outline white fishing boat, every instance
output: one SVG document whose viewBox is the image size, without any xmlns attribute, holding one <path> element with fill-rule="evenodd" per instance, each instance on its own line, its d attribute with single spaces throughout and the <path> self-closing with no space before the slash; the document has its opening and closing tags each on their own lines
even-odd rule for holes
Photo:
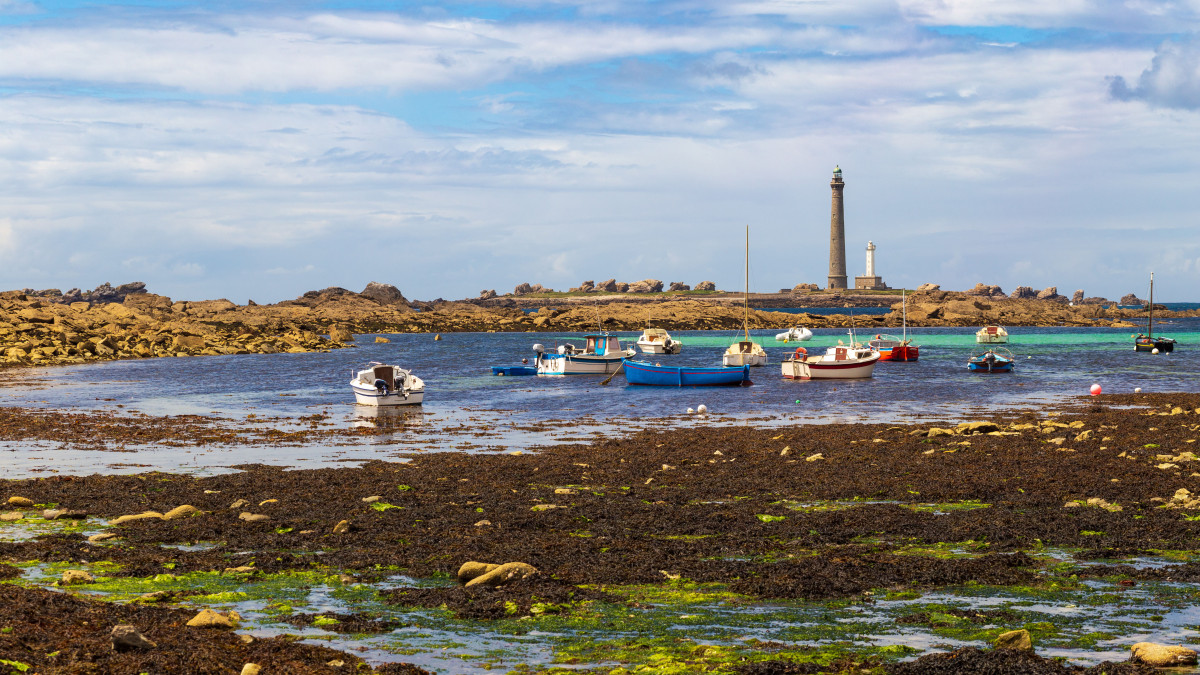
<svg viewBox="0 0 1200 675">
<path fill-rule="evenodd" d="M 869 346 L 855 342 L 853 329 L 850 330 L 850 345 L 843 344 L 840 340 L 838 345 L 827 348 L 825 354 L 820 356 L 809 356 L 803 347 L 797 348 L 793 355 L 782 363 L 782 373 L 785 378 L 806 380 L 815 379 L 863 379 L 872 377 L 875 365 L 880 359 L 880 352 Z"/>
<path fill-rule="evenodd" d="M 623 359 L 636 355 L 637 351 L 632 348 L 621 348 L 618 337 L 604 333 L 585 336 L 585 345 L 581 347 L 571 344 L 558 345 L 555 353 L 547 353 L 542 344 L 536 344 L 532 347 L 537 354 L 536 365 L 538 375 L 606 374 L 615 372 L 621 365 Z"/>
<path fill-rule="evenodd" d="M 747 225 L 746 230 L 745 282 L 744 305 L 744 322 L 743 326 L 744 338 L 732 344 L 724 353 L 722 359 L 723 365 L 727 367 L 762 366 L 767 363 L 767 355 L 763 347 L 750 338 L 748 330 L 748 263 L 749 229 Z"/>
<path fill-rule="evenodd" d="M 808 341 L 813 335 L 812 331 L 804 327 L 796 326 L 784 332 L 776 335 L 775 340 L 785 342 L 798 341 Z"/>
<path fill-rule="evenodd" d="M 679 354 L 683 344 L 673 339 L 664 329 L 646 327 L 636 343 L 643 354 Z"/>
<path fill-rule="evenodd" d="M 998 326 L 985 326 L 976 332 L 976 342 L 980 344 L 1000 344 L 1007 343 L 1008 339 L 1008 334 L 1004 327 Z"/>
<path fill-rule="evenodd" d="M 358 371 L 350 382 L 357 404 L 372 406 L 385 406 L 418 405 L 423 402 L 424 382 L 410 371 L 394 365 L 371 362 L 366 369 Z"/>
</svg>

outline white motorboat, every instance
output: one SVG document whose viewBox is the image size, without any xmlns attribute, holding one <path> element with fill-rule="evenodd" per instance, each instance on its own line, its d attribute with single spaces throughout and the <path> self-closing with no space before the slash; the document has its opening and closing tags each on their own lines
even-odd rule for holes
<svg viewBox="0 0 1200 675">
<path fill-rule="evenodd" d="M 765 365 L 767 361 L 767 355 L 763 347 L 750 338 L 748 330 L 748 262 L 749 228 L 747 225 L 746 230 L 745 284 L 744 303 L 744 321 L 743 326 L 744 338 L 732 344 L 724 353 L 722 357 L 723 365 L 727 367 L 740 367 L 747 366 L 756 367 Z"/>
<path fill-rule="evenodd" d="M 778 334 L 774 337 L 778 341 L 786 342 L 795 341 L 808 341 L 813 335 L 812 331 L 803 327 L 797 326 L 791 328 L 787 331 Z"/>
<path fill-rule="evenodd" d="M 677 354 L 681 351 L 682 343 L 671 338 L 665 329 L 647 327 L 636 343 L 642 352 L 646 354 Z"/>
<path fill-rule="evenodd" d="M 358 404 L 372 406 L 420 405 L 423 401 L 424 382 L 410 371 L 394 365 L 371 362 L 368 368 L 357 372 L 350 384 Z"/>
<path fill-rule="evenodd" d="M 828 348 L 823 356 L 809 356 L 803 347 L 797 348 L 793 355 L 782 363 L 782 373 L 785 378 L 806 380 L 815 379 L 863 379 L 872 377 L 875 365 L 881 358 L 880 352 L 870 346 L 855 342 L 853 330 L 850 330 L 850 345 L 839 344 Z"/>
<path fill-rule="evenodd" d="M 1008 339 L 1008 333 L 1002 326 L 985 326 L 976 332 L 976 342 L 980 344 L 998 344 L 1007 343 Z"/>
<path fill-rule="evenodd" d="M 620 366 L 623 359 L 636 355 L 637 351 L 632 348 L 621 349 L 618 337 L 605 334 L 585 335 L 585 344 L 583 348 L 570 344 L 559 345 L 555 353 L 546 353 L 542 344 L 535 344 L 533 348 L 537 354 L 536 365 L 538 375 L 606 374 L 615 372 Z"/>
</svg>

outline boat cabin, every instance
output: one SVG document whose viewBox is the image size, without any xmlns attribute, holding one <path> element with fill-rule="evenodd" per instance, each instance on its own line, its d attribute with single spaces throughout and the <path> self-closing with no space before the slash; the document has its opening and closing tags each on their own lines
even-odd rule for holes
<svg viewBox="0 0 1200 675">
<path fill-rule="evenodd" d="M 590 335 L 585 338 L 586 342 L 584 350 L 584 354 L 591 354 L 602 355 L 619 352 L 621 351 L 618 336 L 600 335 Z"/>
<path fill-rule="evenodd" d="M 754 352 L 755 343 L 751 341 L 740 341 L 735 345 L 737 350 L 729 350 L 745 354 L 749 354 Z"/>
<path fill-rule="evenodd" d="M 664 342 L 668 336 L 667 332 L 661 328 L 646 328 L 641 337 L 642 340 L 654 342 Z"/>
</svg>

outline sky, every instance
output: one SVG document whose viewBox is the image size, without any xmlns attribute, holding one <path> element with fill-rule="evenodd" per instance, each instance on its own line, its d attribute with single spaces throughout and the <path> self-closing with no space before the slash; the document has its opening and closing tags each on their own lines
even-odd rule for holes
<svg viewBox="0 0 1200 675">
<path fill-rule="evenodd" d="M 979 282 L 1109 297 L 1145 292 L 1153 270 L 1156 301 L 1200 301 L 1200 0 L 504 0 L 434 3 L 376 1 L 0 0 L 0 288 L 82 288 L 144 280 L 150 291 L 178 299 L 283 300 L 333 285 L 360 291 L 370 281 L 393 284 L 411 299 L 464 298 L 530 281 L 563 291 L 586 280 L 713 282 L 734 291 L 743 287 L 744 227 L 750 226 L 750 287 L 758 293 L 827 281 L 831 170 L 844 171 L 848 274 L 864 275 L 867 240 L 876 244 L 876 270 L 891 287 L 966 289 Z"/>
</svg>

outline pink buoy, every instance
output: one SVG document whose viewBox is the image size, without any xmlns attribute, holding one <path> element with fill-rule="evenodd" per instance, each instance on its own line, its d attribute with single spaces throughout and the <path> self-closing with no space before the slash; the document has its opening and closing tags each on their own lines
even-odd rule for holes
<svg viewBox="0 0 1200 675">
<path fill-rule="evenodd" d="M 1090 386 L 1090 394 L 1094 396 L 1101 394 L 1102 390 L 1102 386 L 1097 383 Z"/>
</svg>

